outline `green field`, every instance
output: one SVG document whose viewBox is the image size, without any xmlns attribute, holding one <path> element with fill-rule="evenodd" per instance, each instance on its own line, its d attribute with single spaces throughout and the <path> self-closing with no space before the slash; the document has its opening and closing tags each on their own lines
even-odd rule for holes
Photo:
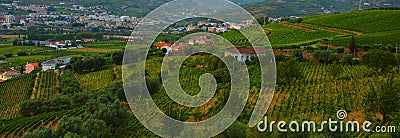
<svg viewBox="0 0 400 138">
<path fill-rule="evenodd" d="M 49 49 L 44 47 L 28 46 L 0 46 L 0 53 L 5 54 L 10 54 L 17 55 L 17 54 L 22 52 L 31 53 L 47 50 Z"/>
<path fill-rule="evenodd" d="M 125 48 L 125 47 L 127 43 L 127 41 L 125 40 L 108 40 L 104 41 L 100 41 L 89 43 L 83 44 L 84 47 L 93 48 L 99 48 L 116 49 L 121 49 Z"/>
</svg>

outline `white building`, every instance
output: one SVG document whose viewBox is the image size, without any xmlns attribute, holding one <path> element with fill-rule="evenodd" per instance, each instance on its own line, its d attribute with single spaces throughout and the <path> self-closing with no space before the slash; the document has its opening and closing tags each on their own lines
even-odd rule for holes
<svg viewBox="0 0 400 138">
<path fill-rule="evenodd" d="M 5 18 L 5 23 L 13 23 L 14 21 L 14 16 L 12 15 L 6 15 L 4 16 Z"/>
<path fill-rule="evenodd" d="M 247 60 L 251 60 L 251 57 L 256 56 L 257 54 L 256 52 L 264 54 L 265 52 L 265 50 L 261 48 L 249 48 L 235 47 L 237 48 L 230 49 L 225 51 L 225 56 L 230 56 L 234 57 L 237 61 L 241 62 L 245 62 Z"/>
<path fill-rule="evenodd" d="M 63 64 L 64 65 L 70 63 L 71 58 L 69 57 L 57 57 L 59 58 L 54 58 L 54 60 L 56 63 L 57 64 Z"/>
<path fill-rule="evenodd" d="M 42 63 L 42 71 L 52 70 L 56 69 L 57 63 L 53 60 L 49 60 Z"/>
</svg>

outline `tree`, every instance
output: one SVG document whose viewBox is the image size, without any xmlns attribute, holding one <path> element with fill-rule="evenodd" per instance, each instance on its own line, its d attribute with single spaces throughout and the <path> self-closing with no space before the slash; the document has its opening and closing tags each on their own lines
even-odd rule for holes
<svg viewBox="0 0 400 138">
<path fill-rule="evenodd" d="M 327 64 L 335 62 L 338 62 L 339 60 L 338 55 L 337 53 L 333 53 L 329 50 L 318 50 L 320 51 L 315 51 L 313 55 L 314 60 L 318 61 L 319 63 L 323 63 Z"/>
<path fill-rule="evenodd" d="M 21 115 L 25 117 L 27 117 L 40 114 L 43 112 L 42 108 L 43 104 L 44 104 L 42 99 L 31 99 L 27 100 L 23 102 L 19 105 L 19 110 Z"/>
<path fill-rule="evenodd" d="M 379 84 L 377 89 L 373 89 L 364 93 L 363 97 L 363 106 L 365 110 L 365 112 L 374 114 L 377 113 L 381 114 L 383 123 L 386 123 L 393 115 L 397 115 L 400 110 L 400 97 L 398 91 L 400 91 L 400 83 L 395 81 L 393 77 L 394 76 L 389 76 L 389 78 L 385 81 L 380 84 Z"/>
<path fill-rule="evenodd" d="M 356 46 L 355 41 L 354 35 L 352 35 L 352 39 L 351 39 L 349 47 L 350 49 L 353 53 L 353 57 L 357 56 L 356 55 L 357 44 Z"/>
<path fill-rule="evenodd" d="M 21 75 L 24 71 L 24 65 L 22 63 L 20 71 Z"/>
<path fill-rule="evenodd" d="M 298 60 L 296 61 L 303 61 L 304 57 L 303 54 L 304 50 L 300 49 L 296 49 L 292 51 L 292 55 Z"/>
<path fill-rule="evenodd" d="M 146 78 L 146 82 L 147 86 L 148 89 L 150 94 L 154 94 L 155 93 L 159 90 L 161 86 L 161 82 L 159 78 Z"/>
<path fill-rule="evenodd" d="M 261 25 L 265 25 L 269 23 L 268 20 L 269 18 L 265 16 L 260 17 L 256 18 L 257 22 Z"/>
<path fill-rule="evenodd" d="M 294 59 L 290 59 L 284 62 L 279 62 L 277 65 L 277 83 L 289 83 L 294 79 L 303 77 L 302 76 L 302 71 L 301 67 L 298 62 Z"/>
<path fill-rule="evenodd" d="M 72 117 L 70 118 L 66 116 L 64 116 L 61 122 L 56 131 L 56 134 L 61 137 L 75 136 L 88 137 L 100 137 L 99 133 L 100 134 L 105 134 L 101 132 L 109 132 L 108 135 L 111 135 L 108 128 L 106 124 L 107 123 L 102 120 L 96 119 L 89 119 L 85 120 L 81 118 L 76 117 Z"/>
<path fill-rule="evenodd" d="M 124 51 L 120 51 L 112 53 L 112 62 L 117 65 L 122 65 L 124 53 Z"/>
<path fill-rule="evenodd" d="M 349 54 L 346 54 L 342 59 L 342 61 L 341 62 L 346 65 L 352 65 L 353 63 L 353 56 Z"/>
<path fill-rule="evenodd" d="M 61 76 L 60 81 L 61 93 L 64 94 L 76 93 L 81 92 L 80 84 L 78 80 L 75 77 L 72 71 L 70 70 L 65 70 L 63 76 Z"/>
<path fill-rule="evenodd" d="M 28 133 L 24 135 L 24 137 L 31 138 L 51 138 L 56 137 L 58 136 L 54 133 L 53 132 L 51 128 L 49 128 L 41 127 L 39 130 L 31 132 L 28 132 Z"/>
<path fill-rule="evenodd" d="M 380 50 L 373 50 L 375 51 L 371 51 L 361 57 L 361 62 L 365 65 L 369 67 L 373 68 L 380 71 L 381 72 L 390 72 L 397 64 L 398 66 L 398 62 L 395 56 L 389 52 Z"/>
<path fill-rule="evenodd" d="M 242 138 L 246 137 L 247 133 L 246 135 L 246 126 L 243 124 L 237 121 L 231 125 L 223 134 L 225 137 L 233 138 L 236 137 L 240 138 L 244 137 Z"/>
<path fill-rule="evenodd" d="M 329 68 L 329 73 L 332 77 L 337 78 L 337 76 L 338 76 L 342 73 L 343 69 L 342 65 L 334 63 L 335 64 L 330 65 Z"/>
<path fill-rule="evenodd" d="M 217 82 L 218 83 L 227 83 L 231 81 L 229 70 L 226 68 L 219 68 L 213 72 L 214 75 Z"/>
<path fill-rule="evenodd" d="M 115 95 L 119 98 L 119 100 L 123 101 L 127 101 L 125 94 L 123 85 L 122 81 L 117 81 L 119 82 L 114 82 L 109 85 L 108 87 L 109 91 Z"/>
</svg>

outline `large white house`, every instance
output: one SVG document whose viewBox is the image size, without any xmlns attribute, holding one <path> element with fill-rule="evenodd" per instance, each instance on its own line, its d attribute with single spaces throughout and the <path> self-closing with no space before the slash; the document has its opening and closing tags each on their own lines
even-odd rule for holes
<svg viewBox="0 0 400 138">
<path fill-rule="evenodd" d="M 42 71 L 52 70 L 56 69 L 57 63 L 53 60 L 49 60 L 42 63 Z"/>
<path fill-rule="evenodd" d="M 226 50 L 224 55 L 226 56 L 230 56 L 234 57 L 237 61 L 241 62 L 245 62 L 247 60 L 251 60 L 251 57 L 256 56 L 257 54 L 256 52 L 264 54 L 265 53 L 265 49 L 259 48 L 247 48 L 237 47 L 235 48 L 234 48 Z"/>
<path fill-rule="evenodd" d="M 51 60 L 46 61 L 42 63 L 42 71 L 52 70 L 56 69 L 56 66 L 59 65 L 65 65 L 69 63 L 70 63 L 71 58 L 69 57 L 57 57 L 59 58 L 55 58 Z"/>
<path fill-rule="evenodd" d="M 58 64 L 63 64 L 64 65 L 70 63 L 71 58 L 69 57 L 58 57 L 53 59 L 55 60 L 54 61 Z"/>
</svg>

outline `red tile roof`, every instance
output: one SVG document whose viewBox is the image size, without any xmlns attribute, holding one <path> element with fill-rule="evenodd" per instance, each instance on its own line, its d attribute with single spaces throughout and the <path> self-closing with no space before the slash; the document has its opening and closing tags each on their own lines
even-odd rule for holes
<svg viewBox="0 0 400 138">
<path fill-rule="evenodd" d="M 226 51 L 232 53 L 237 53 L 238 50 L 238 52 L 243 53 L 256 54 L 256 51 L 261 54 L 264 54 L 265 53 L 265 49 L 261 48 L 250 48 L 236 47 L 236 49 L 232 48 L 234 49 L 230 49 Z M 237 48 L 237 51 L 236 50 Z"/>
<path fill-rule="evenodd" d="M 157 45 L 158 48 L 161 48 L 165 46 L 171 47 L 171 44 L 166 42 L 158 42 Z"/>
<path fill-rule="evenodd" d="M 31 63 L 34 67 L 39 67 L 39 63 L 35 62 Z"/>
</svg>

